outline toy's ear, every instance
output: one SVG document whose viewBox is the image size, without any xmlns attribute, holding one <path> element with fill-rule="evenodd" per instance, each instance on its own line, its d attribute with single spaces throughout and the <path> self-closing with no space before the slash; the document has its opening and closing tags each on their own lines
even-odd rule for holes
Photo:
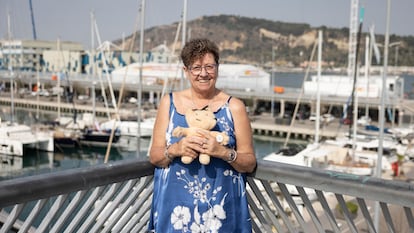
<svg viewBox="0 0 414 233">
<path fill-rule="evenodd" d="M 216 120 L 214 113 L 213 112 L 208 110 L 209 111 L 205 111 L 206 123 L 207 124 L 209 124 L 205 126 L 209 128 L 207 129 L 213 129 L 215 126 L 217 122 L 217 118 Z"/>
</svg>

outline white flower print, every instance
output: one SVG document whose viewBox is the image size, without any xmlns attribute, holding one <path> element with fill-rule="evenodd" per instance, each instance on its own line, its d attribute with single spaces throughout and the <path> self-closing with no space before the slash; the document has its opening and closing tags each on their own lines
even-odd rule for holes
<svg viewBox="0 0 414 233">
<path fill-rule="evenodd" d="M 194 176 L 192 181 L 186 176 L 185 171 L 186 170 L 181 170 L 180 172 L 176 172 L 177 178 L 178 180 L 182 180 L 187 184 L 183 186 L 185 187 L 184 188 L 188 189 L 188 192 L 193 195 L 194 200 L 194 204 L 196 205 L 198 201 L 202 203 L 208 203 L 212 200 L 215 200 L 215 196 L 221 188 L 221 186 L 220 186 L 215 190 L 213 190 L 213 196 L 209 198 L 207 195 L 208 192 L 211 188 L 211 184 L 207 183 L 205 178 L 201 178 L 201 180 L 197 177 L 199 176 Z"/>
<path fill-rule="evenodd" d="M 226 218 L 226 214 L 222 205 L 214 205 L 214 206 L 204 213 L 203 214 L 203 219 L 206 226 L 209 226 L 209 230 L 212 232 L 218 232 L 222 225 L 221 220 L 223 220 Z M 220 203 L 223 204 L 223 203 L 224 202 Z"/>
<path fill-rule="evenodd" d="M 230 133 L 232 130 L 232 129 L 229 125 L 228 121 L 223 117 L 219 117 L 221 118 L 217 118 L 217 124 L 219 124 L 224 128 L 220 131 L 226 132 L 227 135 L 230 135 Z"/>
<path fill-rule="evenodd" d="M 191 216 L 190 211 L 188 207 L 180 206 L 176 206 L 174 209 L 172 214 L 171 215 L 171 222 L 173 225 L 174 229 L 179 230 L 185 229 L 191 219 Z"/>
<path fill-rule="evenodd" d="M 231 176 L 233 179 L 233 183 L 238 183 L 239 185 L 239 195 L 245 196 L 244 182 L 242 178 L 242 177 L 241 173 L 233 173 L 233 170 L 228 169 L 223 172 L 224 176 Z"/>
<path fill-rule="evenodd" d="M 208 232 L 205 226 L 201 224 L 194 222 L 193 222 L 190 228 L 191 232 L 194 233 L 204 233 Z"/>
<path fill-rule="evenodd" d="M 192 177 L 186 174 L 185 170 L 180 171 L 176 172 L 177 179 L 185 182 L 184 187 L 194 197 L 194 206 L 193 221 L 189 227 L 188 225 L 191 219 L 189 207 L 181 206 L 176 206 L 171 216 L 171 222 L 176 230 L 182 230 L 182 232 L 190 231 L 193 233 L 198 233 L 217 232 L 222 226 L 222 220 L 226 219 L 226 213 L 224 209 L 224 201 L 227 195 L 225 193 L 219 205 L 213 203 L 217 201 L 217 195 L 222 191 L 222 187 L 220 186 L 211 191 L 211 196 L 208 196 L 208 192 L 211 188 L 211 184 L 207 182 L 206 178 L 199 178 L 196 174 Z M 204 213 L 200 214 L 198 207 L 198 205 L 206 202 L 209 207 Z"/>
<path fill-rule="evenodd" d="M 198 210 L 198 206 L 196 206 L 194 210 L 194 221 L 191 226 L 190 229 L 192 233 L 203 233 L 207 232 L 206 226 L 201 223 L 201 218 L 200 214 Z"/>
</svg>

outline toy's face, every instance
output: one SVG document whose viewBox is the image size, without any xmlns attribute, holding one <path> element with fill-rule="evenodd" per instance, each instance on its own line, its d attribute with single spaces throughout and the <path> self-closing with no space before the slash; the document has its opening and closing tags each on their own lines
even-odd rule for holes
<svg viewBox="0 0 414 233">
<path fill-rule="evenodd" d="M 216 120 L 215 116 L 212 112 L 208 110 L 204 110 L 192 109 L 193 110 L 188 110 L 186 113 L 186 120 L 190 128 L 191 127 L 195 127 L 205 129 L 213 129 L 216 124 Z"/>
</svg>

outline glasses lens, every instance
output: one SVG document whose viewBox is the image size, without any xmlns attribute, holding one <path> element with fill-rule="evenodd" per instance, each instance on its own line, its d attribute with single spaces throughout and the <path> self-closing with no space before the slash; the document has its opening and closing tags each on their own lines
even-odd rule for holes
<svg viewBox="0 0 414 233">
<path fill-rule="evenodd" d="M 199 75 L 202 71 L 203 67 L 207 73 L 211 74 L 215 72 L 216 70 L 217 65 L 215 64 L 207 64 L 209 65 L 201 66 L 195 66 L 190 68 L 191 73 L 194 75 Z"/>
</svg>

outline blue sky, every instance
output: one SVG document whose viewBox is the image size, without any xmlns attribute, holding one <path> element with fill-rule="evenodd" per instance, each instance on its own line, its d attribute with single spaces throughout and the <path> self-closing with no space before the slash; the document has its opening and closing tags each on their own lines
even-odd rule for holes
<svg viewBox="0 0 414 233">
<path fill-rule="evenodd" d="M 130 35 L 134 30 L 138 30 L 140 25 L 136 26 L 141 0 L 32 0 L 37 34 L 38 39 L 45 40 L 55 40 L 74 41 L 83 43 L 86 49 L 91 45 L 90 12 L 94 11 L 100 35 L 101 41 L 118 39 L 125 35 Z M 308 23 L 312 26 L 349 27 L 350 21 L 350 0 L 340 0 L 211 0 L 207 1 L 195 0 L 187 0 L 187 21 L 206 15 L 228 14 L 267 19 L 276 21 Z M 0 0 L 0 38 L 7 39 L 7 16 L 9 11 L 13 38 L 20 39 L 32 39 L 32 30 L 29 7 L 29 0 Z M 153 26 L 169 24 L 181 20 L 184 0 L 146 0 L 145 15 L 145 28 Z M 414 36 L 414 28 L 411 24 L 414 20 L 414 0 L 391 0 L 391 9 L 390 30 L 391 34 Z M 381 34 L 385 33 L 386 24 L 387 0 L 359 0 L 359 4 L 365 8 L 365 14 L 363 31 L 368 31 L 369 26 L 375 25 L 375 32 Z"/>
</svg>

